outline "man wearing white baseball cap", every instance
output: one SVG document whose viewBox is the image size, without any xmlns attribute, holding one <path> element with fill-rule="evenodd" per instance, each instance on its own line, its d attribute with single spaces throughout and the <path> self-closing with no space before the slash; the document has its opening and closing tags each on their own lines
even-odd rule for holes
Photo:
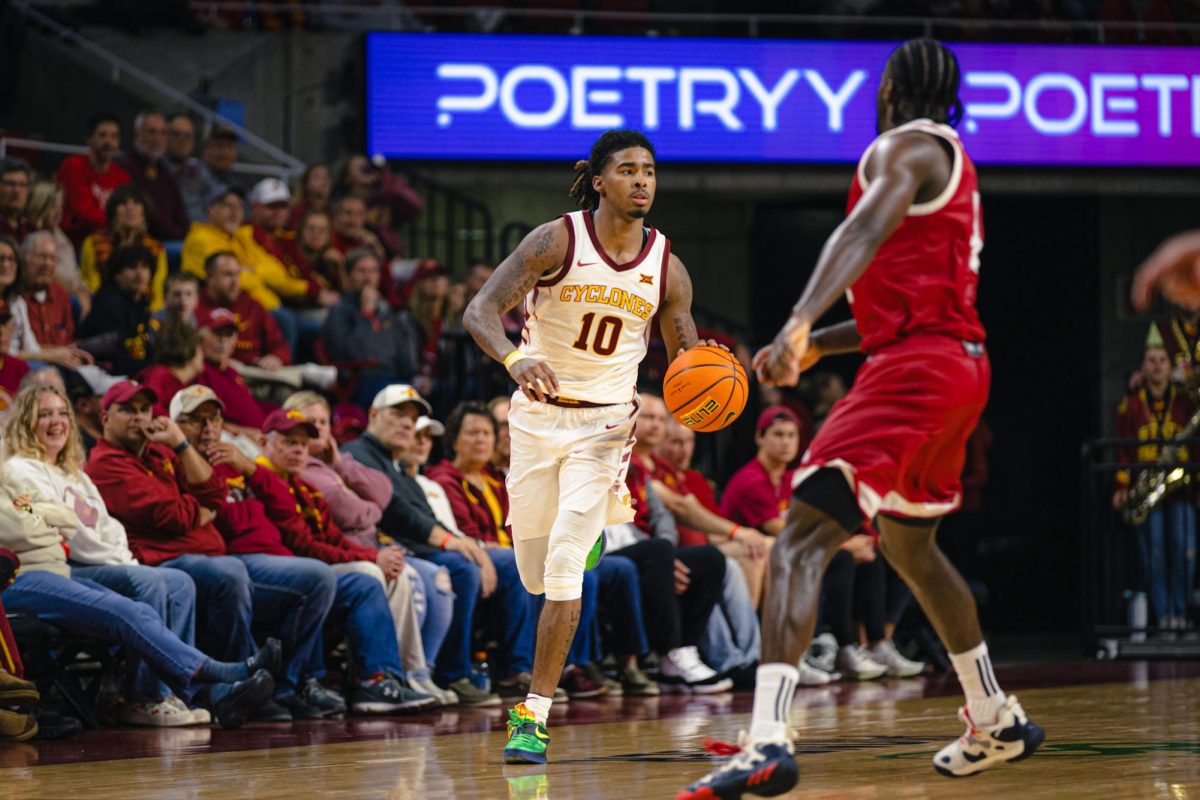
<svg viewBox="0 0 1200 800">
<path fill-rule="evenodd" d="M 456 598 L 451 626 L 437 659 L 436 669 L 439 682 L 458 695 L 460 702 L 467 706 L 495 706 L 501 703 L 497 695 L 481 690 L 471 683 L 471 638 L 476 602 L 511 587 L 498 587 L 496 570 L 487 552 L 473 541 L 448 530 L 435 516 L 420 485 L 408 473 L 404 458 L 414 445 L 416 418 L 433 413 L 430 404 L 409 384 L 392 384 L 381 390 L 371 404 L 367 431 L 358 440 L 348 443 L 344 449 L 358 461 L 387 475 L 393 486 L 393 497 L 384 512 L 382 527 L 385 532 L 404 543 L 415 555 L 448 569 Z"/>
<path fill-rule="evenodd" d="M 268 177 L 256 184 L 251 190 L 247 198 L 250 208 L 250 220 L 255 240 L 266 249 L 284 262 L 284 255 L 280 242 L 281 237 L 294 238 L 294 233 L 285 230 L 291 194 L 286 184 L 278 178 Z"/>
</svg>

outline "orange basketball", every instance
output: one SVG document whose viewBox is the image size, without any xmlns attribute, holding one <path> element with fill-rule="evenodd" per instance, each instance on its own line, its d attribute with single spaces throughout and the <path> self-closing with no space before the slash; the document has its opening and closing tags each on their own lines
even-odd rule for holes
<svg viewBox="0 0 1200 800">
<path fill-rule="evenodd" d="M 744 409 L 748 398 L 748 377 L 742 366 L 731 352 L 716 346 L 702 345 L 687 350 L 672 362 L 664 378 L 664 401 L 672 416 L 682 424 L 697 432 L 713 432 L 724 428 L 737 419 Z"/>
</svg>

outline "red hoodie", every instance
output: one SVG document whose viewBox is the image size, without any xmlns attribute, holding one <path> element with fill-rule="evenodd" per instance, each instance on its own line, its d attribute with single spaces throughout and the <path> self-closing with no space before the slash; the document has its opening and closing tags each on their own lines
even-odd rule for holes
<svg viewBox="0 0 1200 800">
<path fill-rule="evenodd" d="M 360 545 L 345 536 L 334 522 L 327 502 L 319 490 L 299 477 L 281 474 L 271 474 L 288 492 L 288 504 L 274 504 L 269 510 L 287 545 L 296 555 L 312 558 L 331 564 L 361 561 L 375 563 L 378 557 L 377 549 Z M 258 459 L 259 473 L 270 472 L 274 467 L 264 456 Z"/>
<path fill-rule="evenodd" d="M 165 446 L 147 442 L 141 458 L 102 439 L 92 448 L 85 470 L 98 489 L 110 514 L 125 526 L 131 551 L 139 561 L 152 566 L 184 554 L 207 555 L 226 555 L 225 543 L 213 524 L 198 525 L 202 508 L 220 509 L 225 493 L 223 481 L 215 474 L 202 484 L 188 484 L 178 456 Z"/>
<path fill-rule="evenodd" d="M 234 358 L 248 365 L 256 365 L 264 355 L 275 355 L 285 364 L 292 364 L 292 353 L 275 320 L 265 308 L 248 294 L 243 291 L 234 303 L 225 307 L 234 314 L 239 330 Z M 207 311 L 220 307 L 205 292 L 200 295 L 198 310 Z"/>
<path fill-rule="evenodd" d="M 294 513 L 295 504 L 286 485 L 268 469 L 260 467 L 250 477 L 246 477 L 229 465 L 221 464 L 212 468 L 223 484 L 224 496 L 217 513 L 215 524 L 223 537 L 230 553 L 243 554 L 255 553 L 282 556 L 295 555 L 284 543 L 281 532 L 272 521 L 272 515 L 287 512 Z"/>
</svg>

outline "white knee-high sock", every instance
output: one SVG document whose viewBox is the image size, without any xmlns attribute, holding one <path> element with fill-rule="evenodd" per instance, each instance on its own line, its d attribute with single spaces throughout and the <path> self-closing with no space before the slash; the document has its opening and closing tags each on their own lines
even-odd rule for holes
<svg viewBox="0 0 1200 800">
<path fill-rule="evenodd" d="M 752 740 L 777 739 L 785 739 L 789 737 L 788 719 L 798 680 L 798 671 L 795 666 L 783 663 L 760 664 L 756 672 L 756 683 L 752 721 L 749 735 Z"/>
<path fill-rule="evenodd" d="M 977 725 L 985 725 L 995 722 L 997 716 L 1006 701 L 1006 695 L 1000 688 L 994 675 L 986 643 L 982 643 L 971 650 L 957 654 L 949 655 L 967 699 L 968 712 Z"/>
</svg>

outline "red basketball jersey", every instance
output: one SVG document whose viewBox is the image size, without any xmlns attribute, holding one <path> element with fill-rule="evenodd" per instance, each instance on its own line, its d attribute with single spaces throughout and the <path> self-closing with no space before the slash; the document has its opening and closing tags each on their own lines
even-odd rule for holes
<svg viewBox="0 0 1200 800">
<path fill-rule="evenodd" d="M 862 339 L 862 349 L 869 354 L 914 334 L 935 334 L 972 342 L 982 342 L 986 335 L 975 308 L 980 252 L 983 246 L 983 228 L 976 170 L 953 128 L 922 118 L 883 133 L 863 154 L 849 195 L 847 213 L 854 209 L 867 187 L 866 164 L 876 144 L 883 138 L 915 129 L 946 140 L 953 149 L 954 159 L 949 183 L 936 199 L 911 206 L 906 218 L 881 247 L 866 271 L 846 293 Z"/>
</svg>

